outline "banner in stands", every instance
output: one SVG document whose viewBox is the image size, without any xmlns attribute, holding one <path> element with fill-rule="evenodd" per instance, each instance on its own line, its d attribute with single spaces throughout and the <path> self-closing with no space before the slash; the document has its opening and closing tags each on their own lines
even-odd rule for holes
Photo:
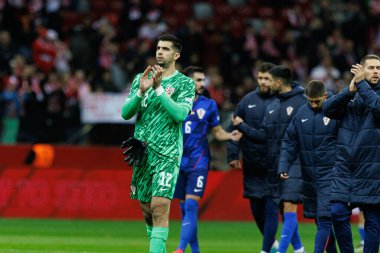
<svg viewBox="0 0 380 253">
<path fill-rule="evenodd" d="M 86 124 L 103 123 L 129 123 L 131 124 L 135 122 L 135 117 L 127 121 L 123 120 L 121 116 L 121 108 L 128 94 L 124 93 L 107 93 L 101 92 L 95 93 L 86 93 L 81 99 L 81 122 Z"/>
</svg>

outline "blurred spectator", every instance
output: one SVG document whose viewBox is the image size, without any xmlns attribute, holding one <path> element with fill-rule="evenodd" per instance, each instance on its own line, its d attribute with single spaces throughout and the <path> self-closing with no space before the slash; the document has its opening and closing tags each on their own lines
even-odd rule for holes
<svg viewBox="0 0 380 253">
<path fill-rule="evenodd" d="M 102 37 L 92 26 L 92 21 L 90 17 L 85 17 L 82 23 L 82 25 L 74 27 L 73 33 L 70 40 L 69 45 L 70 50 L 73 56 L 71 63 L 73 70 L 80 69 L 85 69 L 85 71 L 89 72 L 95 69 L 98 57 L 99 48 Z"/>
<path fill-rule="evenodd" d="M 70 72 L 70 61 L 72 58 L 72 54 L 66 43 L 57 39 L 54 44 L 56 51 L 55 63 L 54 65 L 57 72 L 61 73 L 65 73 Z"/>
<path fill-rule="evenodd" d="M 38 71 L 34 66 L 30 65 L 26 65 L 24 68 L 20 79 L 21 85 L 19 92 L 21 97 L 23 98 L 23 108 L 24 112 L 21 118 L 20 132 L 18 139 L 21 142 L 30 142 L 43 141 L 45 137 L 46 123 L 46 98 L 42 88 L 42 81 L 44 78 L 44 74 Z"/>
<path fill-rule="evenodd" d="M 11 34 L 7 31 L 0 31 L 0 72 L 9 74 L 10 70 L 10 66 L 9 64 L 10 60 L 14 57 L 17 52 L 17 49 L 14 43 L 13 44 L 10 35 Z"/>
<path fill-rule="evenodd" d="M 95 84 L 93 90 L 97 92 L 116 92 L 120 91 L 116 86 L 113 81 L 111 73 L 109 70 L 105 69 L 101 74 L 101 77 L 97 79 Z"/>
<path fill-rule="evenodd" d="M 136 0 L 124 0 L 124 8 L 121 15 L 120 20 L 120 26 L 122 30 L 122 37 L 125 39 L 129 39 L 137 37 L 138 34 L 138 30 L 141 25 L 144 18 L 145 14 L 149 8 L 150 7 L 148 1 Z"/>
<path fill-rule="evenodd" d="M 157 38 L 162 34 L 167 31 L 167 26 L 160 18 L 161 12 L 157 9 L 153 9 L 148 12 L 147 17 L 145 21 L 141 26 L 138 31 L 138 37 L 142 39 L 148 39 L 152 41 L 153 41 Z"/>
<path fill-rule="evenodd" d="M 41 27 L 39 31 L 39 35 L 33 43 L 32 49 L 33 59 L 34 62 L 39 69 L 46 74 L 50 72 L 54 68 L 55 64 L 55 59 L 57 54 L 57 50 L 54 44 L 58 38 L 58 34 L 53 30 L 42 28 Z"/>
<path fill-rule="evenodd" d="M 224 89 L 223 78 L 219 72 L 216 66 L 211 66 L 207 71 L 207 76 L 206 80 L 207 84 L 206 86 L 211 98 L 214 99 L 219 109 L 221 109 L 223 106 L 225 102 L 225 93 Z"/>
<path fill-rule="evenodd" d="M 73 75 L 68 80 L 64 80 L 64 82 L 68 81 L 67 82 L 64 88 L 65 99 L 66 101 L 65 106 L 65 110 L 64 114 L 66 129 L 67 136 L 70 136 L 75 133 L 81 128 L 80 113 L 80 101 L 82 97 L 91 92 L 91 87 L 88 81 L 87 82 L 87 77 L 85 71 L 81 69 L 75 71 Z"/>
<path fill-rule="evenodd" d="M 7 83 L 4 89 L 0 94 L 0 99 L 1 103 L 0 110 L 0 115 L 2 115 L 2 122 L 1 142 L 5 144 L 15 144 L 17 141 L 18 132 L 19 130 L 20 120 L 19 118 L 21 114 L 21 104 L 20 99 L 18 95 L 17 89 L 19 84 L 15 76 L 9 78 Z"/>
<path fill-rule="evenodd" d="M 46 96 L 46 130 L 45 134 L 46 136 L 45 141 L 51 143 L 56 143 L 61 142 L 65 140 L 65 136 L 64 131 L 65 127 L 64 123 L 65 99 L 65 95 L 63 89 L 63 81 L 60 77 L 56 72 L 51 72 L 48 74 L 48 78 L 46 82 L 43 86 L 43 91 Z"/>
<path fill-rule="evenodd" d="M 310 75 L 311 79 L 318 80 L 322 80 L 326 85 L 327 90 L 331 92 L 336 93 L 337 92 L 336 81 L 339 79 L 340 75 L 340 71 L 332 65 L 332 60 L 330 56 L 329 55 L 325 55 L 319 64 L 311 70 L 311 74 Z"/>
</svg>

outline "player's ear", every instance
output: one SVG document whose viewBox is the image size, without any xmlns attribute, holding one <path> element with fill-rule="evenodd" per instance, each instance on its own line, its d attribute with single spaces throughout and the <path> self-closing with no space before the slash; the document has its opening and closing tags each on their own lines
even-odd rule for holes
<svg viewBox="0 0 380 253">
<path fill-rule="evenodd" d="M 180 53 L 178 52 L 174 54 L 174 59 L 176 60 L 180 58 Z"/>
</svg>

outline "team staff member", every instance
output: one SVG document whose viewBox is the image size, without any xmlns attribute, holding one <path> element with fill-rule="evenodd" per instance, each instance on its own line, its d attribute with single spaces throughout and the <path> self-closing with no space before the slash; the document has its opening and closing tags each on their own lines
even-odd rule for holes
<svg viewBox="0 0 380 253">
<path fill-rule="evenodd" d="M 231 167 L 237 169 L 242 169 L 243 175 L 243 185 L 244 189 L 243 196 L 249 199 L 252 214 L 260 231 L 263 236 L 262 247 L 262 251 L 269 252 L 274 242 L 276 250 L 278 246 L 275 242 L 275 236 L 278 224 L 278 209 L 276 204 L 269 196 L 269 190 L 267 180 L 267 175 L 268 165 L 266 157 L 266 148 L 265 144 L 255 142 L 245 136 L 238 142 L 229 141 L 227 147 L 227 151 L 228 155 L 227 160 Z M 257 78 L 258 88 L 244 96 L 237 106 L 234 115 L 239 117 L 250 127 L 258 129 L 261 127 L 267 107 L 270 103 L 274 101 L 276 94 L 271 88 L 270 81 L 269 70 L 275 66 L 273 63 L 263 62 L 258 67 Z M 242 152 L 243 165 L 241 167 L 239 153 Z"/>
<path fill-rule="evenodd" d="M 322 81 L 317 80 L 313 80 L 308 83 L 306 92 L 308 103 L 301 107 L 293 118 L 288 127 L 282 142 L 278 171 L 285 179 L 289 178 L 286 175 L 293 163 L 299 156 L 301 165 L 303 184 L 303 209 L 305 218 L 316 218 L 317 230 L 314 247 L 314 253 L 323 253 L 326 248 L 327 252 L 336 253 L 335 238 L 332 228 L 330 203 L 331 183 L 331 177 L 336 155 L 336 139 L 338 127 L 338 122 L 325 116 L 322 110 L 322 105 L 327 96 L 325 85 Z"/>
<path fill-rule="evenodd" d="M 380 57 L 371 54 L 363 57 L 359 64 L 352 65 L 351 72 L 354 76 L 349 86 L 336 95 L 326 100 L 323 106 L 323 111 L 327 117 L 342 120 L 338 133 L 337 142 L 337 156 L 333 175 L 331 199 L 332 203 L 332 218 L 335 232 L 339 246 L 341 252 L 354 252 L 351 229 L 349 221 L 352 208 L 358 206 L 363 210 L 365 221 L 365 230 L 364 253 L 377 253 L 379 249 L 380 227 L 380 131 Z"/>
<path fill-rule="evenodd" d="M 292 72 L 290 68 L 285 66 L 275 66 L 269 72 L 271 86 L 274 92 L 278 94 L 275 100 L 267 107 L 265 116 L 261 129 L 250 128 L 238 115 L 232 120 L 237 129 L 243 133 L 243 135 L 258 143 L 265 143 L 267 152 L 265 156 L 268 162 L 267 181 L 270 191 L 268 196 L 278 203 L 283 202 L 284 220 L 279 247 L 280 253 L 285 252 L 291 241 L 296 253 L 303 252 L 304 248 L 302 245 L 298 231 L 297 214 L 296 216 L 297 204 L 302 201 L 302 196 L 301 192 L 302 182 L 299 164 L 295 163 L 290 170 L 290 178 L 282 184 L 280 183 L 277 169 L 280 152 L 281 142 L 287 127 L 299 108 L 306 103 L 306 99 L 303 88 L 299 84 L 292 81 Z"/>
</svg>

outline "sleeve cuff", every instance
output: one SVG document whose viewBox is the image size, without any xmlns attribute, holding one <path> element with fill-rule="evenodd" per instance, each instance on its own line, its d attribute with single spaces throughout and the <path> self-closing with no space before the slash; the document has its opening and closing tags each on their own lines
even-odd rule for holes
<svg viewBox="0 0 380 253">
<path fill-rule="evenodd" d="M 144 94 L 139 90 L 141 89 L 139 89 L 136 94 L 138 96 L 136 97 L 143 98 Z"/>
<path fill-rule="evenodd" d="M 160 86 L 156 89 L 155 90 L 157 96 L 163 95 L 161 94 L 165 91 L 164 90 L 162 86 Z"/>
</svg>

